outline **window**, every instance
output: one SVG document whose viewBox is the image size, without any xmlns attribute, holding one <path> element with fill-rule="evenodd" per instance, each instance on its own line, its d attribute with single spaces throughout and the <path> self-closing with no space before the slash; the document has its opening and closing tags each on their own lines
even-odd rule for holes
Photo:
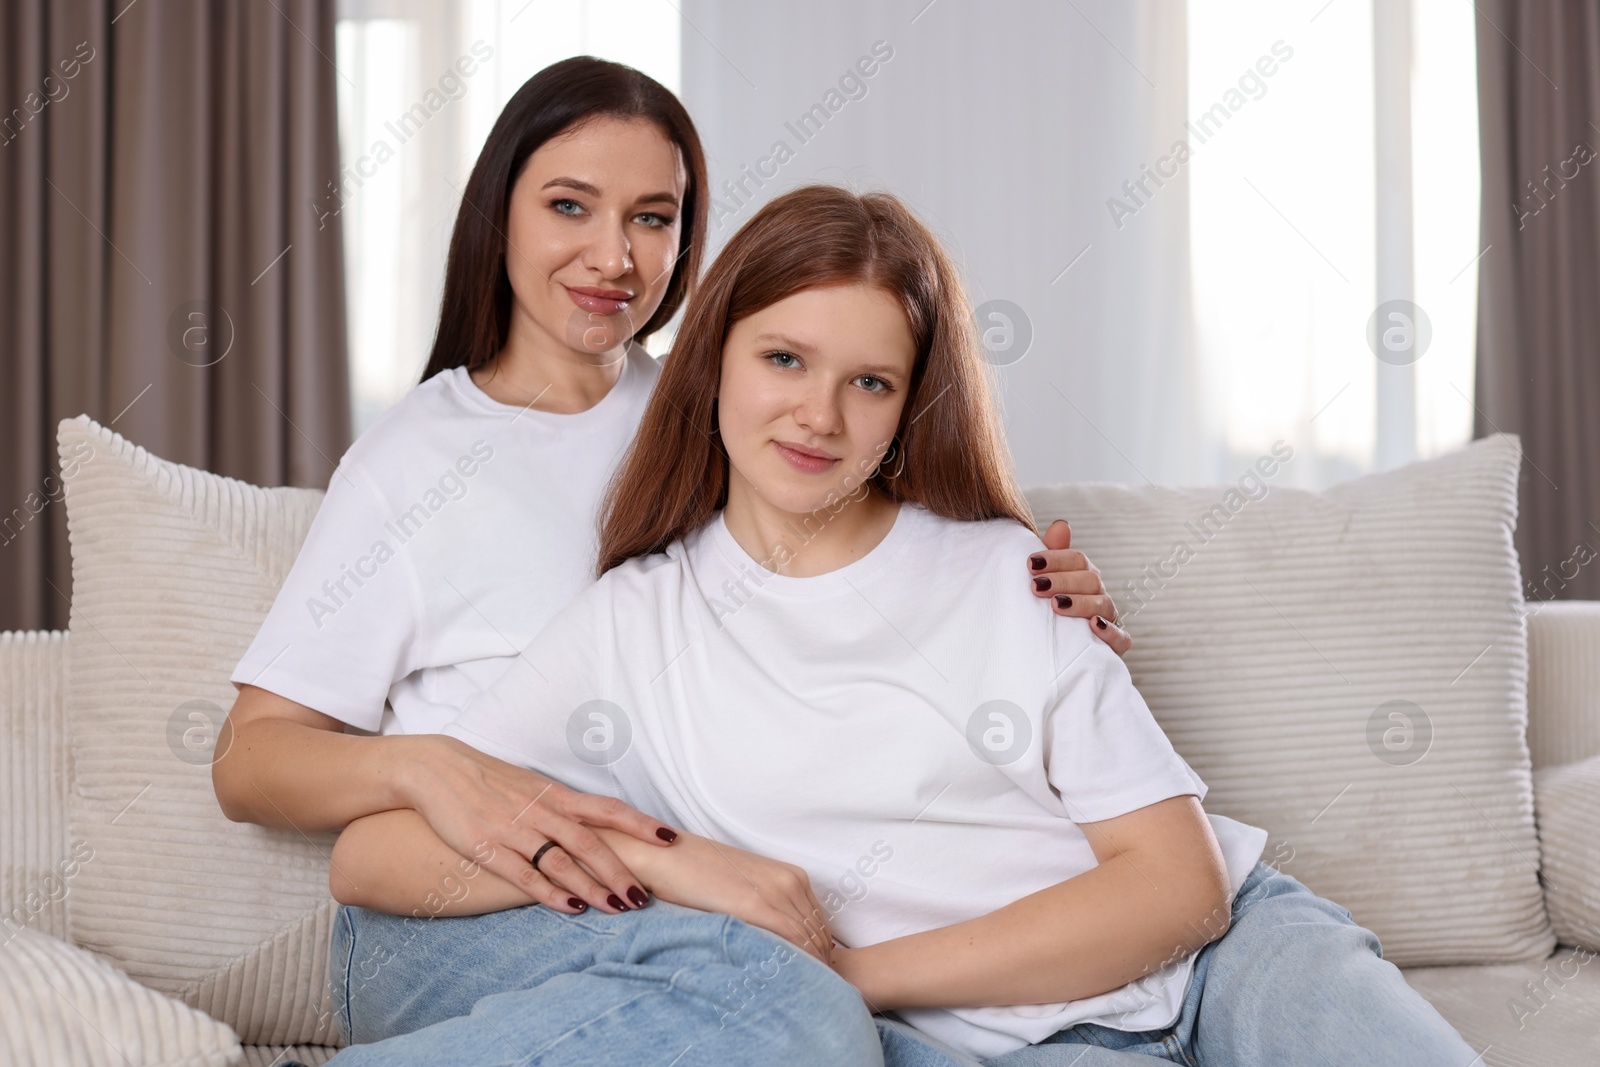
<svg viewBox="0 0 1600 1067">
<path fill-rule="evenodd" d="M 1284 438 L 1297 448 L 1291 477 L 1309 488 L 1459 447 L 1471 437 L 1479 215 L 1479 176 L 1473 7 L 1444 0 L 1382 0 L 1380 33 L 1394 33 L 1389 17 L 1409 10 L 1410 50 L 1396 37 L 1401 86 L 1409 75 L 1409 113 L 1395 115 L 1396 93 L 1383 93 L 1384 115 L 1375 115 L 1375 77 L 1388 57 L 1374 46 L 1374 0 L 1345 0 L 1290 6 L 1268 0 L 1189 0 L 1189 114 L 1198 126 L 1191 166 L 1191 223 L 1196 335 L 1207 394 L 1201 406 L 1226 446 L 1225 474 Z M 1393 285 L 1409 257 L 1412 300 L 1426 315 L 1431 340 L 1414 362 L 1381 363 L 1367 340 L 1382 285 Z M 1391 208 L 1401 223 L 1378 234 L 1379 194 L 1406 180 L 1404 154 L 1376 152 L 1379 135 L 1408 119 L 1410 204 Z M 1379 344 L 1423 331 L 1422 323 L 1386 314 L 1377 326 Z M 1406 399 L 1406 377 L 1414 381 L 1414 407 Z"/>
</svg>

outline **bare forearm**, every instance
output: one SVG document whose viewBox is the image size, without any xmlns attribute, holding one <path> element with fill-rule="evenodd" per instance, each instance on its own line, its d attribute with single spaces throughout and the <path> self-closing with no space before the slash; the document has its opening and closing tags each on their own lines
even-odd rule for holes
<svg viewBox="0 0 1600 1067">
<path fill-rule="evenodd" d="M 417 811 L 404 808 L 380 812 L 354 820 L 341 834 L 335 846 L 330 867 L 330 890 L 339 902 L 397 915 L 456 916 L 483 914 L 538 903 L 533 897 L 481 865 L 491 859 L 487 843 L 475 857 L 462 856 L 444 842 Z M 593 830 L 653 891 L 652 863 L 660 858 L 663 851 L 607 826 Z"/>
<path fill-rule="evenodd" d="M 361 817 L 407 804 L 403 781 L 408 759 L 419 759 L 426 737 L 348 735 L 278 719 L 259 719 L 236 729 L 226 725 L 217 742 L 222 755 L 212 772 L 219 802 L 230 819 L 310 833 L 336 831 Z"/>
<path fill-rule="evenodd" d="M 480 865 L 489 856 L 462 857 L 440 838 L 417 811 L 410 809 L 393 809 L 356 819 L 342 832 L 335 846 L 330 867 L 330 890 L 339 902 L 397 915 L 448 916 L 483 914 L 536 903 L 532 897 Z"/>
<path fill-rule="evenodd" d="M 1159 863 L 1147 857 L 1125 854 L 1110 858 L 1092 870 L 973 920 L 845 952 L 838 957 L 840 973 L 858 987 L 875 1012 L 910 1007 L 953 1007 L 1067 1002 L 1108 992 L 1195 951 L 1225 931 L 1228 917 L 1225 871 L 1219 884 L 1215 871 Z"/>
</svg>

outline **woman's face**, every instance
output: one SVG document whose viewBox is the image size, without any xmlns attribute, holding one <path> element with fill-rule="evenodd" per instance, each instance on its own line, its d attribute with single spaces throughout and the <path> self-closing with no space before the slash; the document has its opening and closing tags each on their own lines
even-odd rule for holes
<svg viewBox="0 0 1600 1067">
<path fill-rule="evenodd" d="M 688 178 L 679 151 L 654 123 L 600 117 L 557 136 L 531 154 L 511 191 L 504 260 L 515 299 L 513 330 L 532 330 L 536 339 L 577 353 L 588 363 L 605 364 L 620 358 L 626 341 L 656 312 L 669 284 L 679 250 L 681 208 Z"/>
<path fill-rule="evenodd" d="M 810 513 L 856 491 L 870 477 L 894 436 L 907 395 L 917 350 L 900 303 L 882 289 L 860 284 L 805 290 L 756 312 L 732 326 L 724 348 L 718 408 L 719 430 L 730 460 L 730 505 L 738 494 L 750 493 L 768 506 L 788 514 Z"/>
</svg>

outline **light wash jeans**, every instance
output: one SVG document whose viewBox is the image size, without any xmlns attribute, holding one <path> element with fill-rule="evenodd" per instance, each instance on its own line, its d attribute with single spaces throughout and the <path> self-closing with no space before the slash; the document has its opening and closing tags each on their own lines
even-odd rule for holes
<svg viewBox="0 0 1600 1067">
<path fill-rule="evenodd" d="M 1202 950 L 1179 1019 L 1169 1029 L 1135 1034 L 1086 1023 L 985 1062 L 950 1048 L 888 1016 L 869 1017 L 854 989 L 823 965 L 776 936 L 734 919 L 657 901 L 636 912 L 568 916 L 535 906 L 470 918 L 409 920 L 349 907 L 339 909 L 332 939 L 332 1001 L 341 1033 L 354 1044 L 332 1060 L 334 1067 L 516 1064 L 520 1067 L 727 1064 L 924 1067 L 1137 1067 L 1154 1059 L 1206 1067 L 1367 1064 L 1472 1067 L 1479 1057 L 1382 955 L 1376 936 L 1355 924 L 1346 910 L 1264 864 L 1258 864 L 1235 898 L 1229 932 Z"/>
<path fill-rule="evenodd" d="M 338 1067 L 485 1067 L 516 1064 L 520 1067 L 691 1067 L 695 1065 L 879 1065 L 883 1060 L 877 1029 L 858 992 L 831 969 L 777 936 L 733 918 L 653 900 L 647 907 L 614 915 L 591 911 L 573 917 L 535 905 L 475 917 L 407 919 L 351 907 L 339 908 L 331 941 L 331 988 L 337 1026 L 351 1046 L 330 1061 Z"/>
</svg>

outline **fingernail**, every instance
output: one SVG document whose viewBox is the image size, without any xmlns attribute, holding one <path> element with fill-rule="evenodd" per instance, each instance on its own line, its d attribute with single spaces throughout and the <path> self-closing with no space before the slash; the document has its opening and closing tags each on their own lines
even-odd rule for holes
<svg viewBox="0 0 1600 1067">
<path fill-rule="evenodd" d="M 1037 592 L 1044 592 L 1049 590 L 1051 586 L 1051 579 L 1047 577 L 1036 577 L 1034 580 L 1034 586 Z"/>
<path fill-rule="evenodd" d="M 569 897 L 568 902 L 569 906 L 579 911 L 587 910 L 587 903 L 576 897 Z"/>
<path fill-rule="evenodd" d="M 1096 616 L 1096 624 L 1101 630 L 1105 630 L 1109 627 L 1107 622 L 1103 617 Z"/>
<path fill-rule="evenodd" d="M 620 911 L 624 911 L 629 910 L 627 906 L 615 893 L 608 895 L 607 902 L 611 907 Z"/>
<path fill-rule="evenodd" d="M 1059 594 L 1054 597 L 1057 607 L 1064 609 L 1070 609 L 1073 603 L 1070 596 L 1063 594 Z"/>
<path fill-rule="evenodd" d="M 1046 560 L 1042 555 L 1036 554 L 1029 558 L 1030 568 L 1036 571 L 1043 570 L 1046 565 Z"/>
<path fill-rule="evenodd" d="M 663 827 L 656 829 L 656 836 L 660 839 L 669 843 L 675 841 L 678 835 L 673 830 Z"/>
<path fill-rule="evenodd" d="M 648 905 L 648 898 L 641 888 L 634 886 L 627 889 L 627 895 L 636 907 L 642 908 Z"/>
</svg>

